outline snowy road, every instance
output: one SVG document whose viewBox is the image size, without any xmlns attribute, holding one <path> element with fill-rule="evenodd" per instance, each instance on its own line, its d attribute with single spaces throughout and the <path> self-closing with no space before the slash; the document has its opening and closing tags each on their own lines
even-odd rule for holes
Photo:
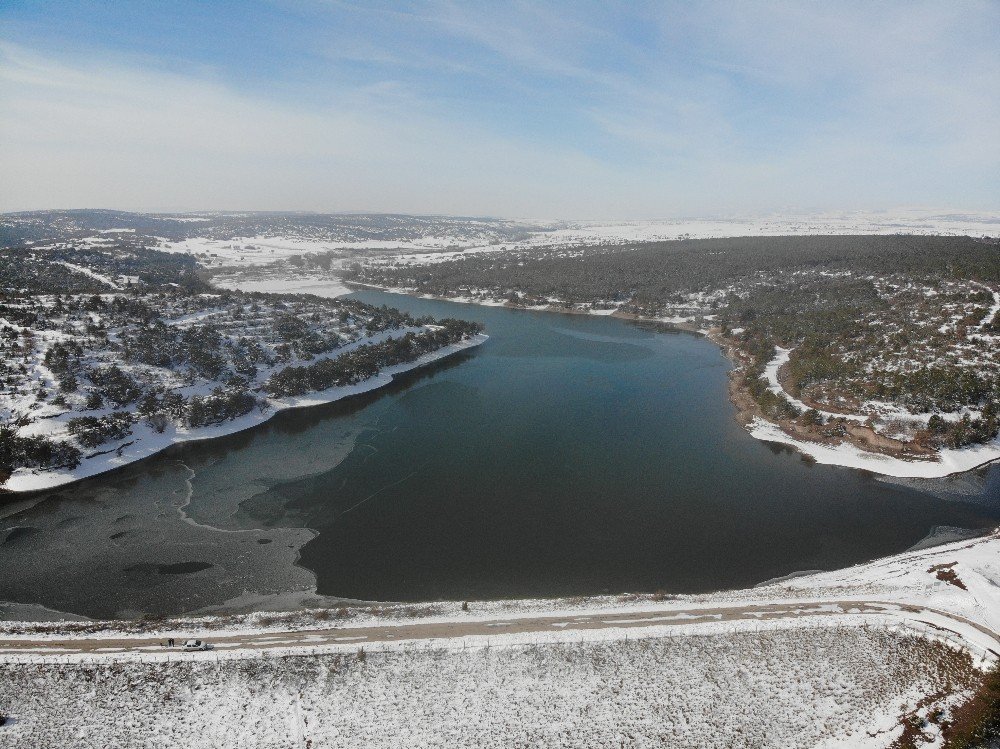
<svg viewBox="0 0 1000 749">
<path fill-rule="evenodd" d="M 242 633 L 228 633 L 217 636 L 198 631 L 115 637 L 106 635 L 35 639 L 28 635 L 0 637 L 0 660 L 19 660 L 18 656 L 45 657 L 86 656 L 90 659 L 128 654 L 158 658 L 180 650 L 163 646 L 168 635 L 180 642 L 189 637 L 203 637 L 214 647 L 210 653 L 188 653 L 191 658 L 215 656 L 223 652 L 238 658 L 242 652 L 249 656 L 272 649 L 313 651 L 338 646 L 357 648 L 367 645 L 398 643 L 426 644 L 430 641 L 460 641 L 464 638 L 494 638 L 498 645 L 505 636 L 556 633 L 571 637 L 570 633 L 598 630 L 616 630 L 612 639 L 626 639 L 628 635 L 622 630 L 714 623 L 761 622 L 819 617 L 880 617 L 887 621 L 951 634 L 964 641 L 975 640 L 981 648 L 1000 656 L 1000 636 L 983 626 L 957 615 L 930 608 L 880 601 L 842 600 L 685 608 L 661 607 L 653 610 L 553 615 L 522 615 L 492 620 L 451 620 L 365 626 L 350 625 L 304 630 L 272 630 Z"/>
</svg>

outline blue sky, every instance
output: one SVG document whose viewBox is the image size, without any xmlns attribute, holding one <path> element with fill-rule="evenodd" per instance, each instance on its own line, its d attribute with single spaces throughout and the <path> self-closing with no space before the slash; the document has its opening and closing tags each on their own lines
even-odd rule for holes
<svg viewBox="0 0 1000 749">
<path fill-rule="evenodd" d="M 563 218 L 641 218 L 736 215 L 793 210 L 844 210 L 920 206 L 978 210 L 1000 210 L 1000 2 L 455 3 L 373 3 L 302 0 L 266 2 L 7 2 L 0 14 L 0 210 L 94 206 L 138 209 L 357 210 Z"/>
</svg>

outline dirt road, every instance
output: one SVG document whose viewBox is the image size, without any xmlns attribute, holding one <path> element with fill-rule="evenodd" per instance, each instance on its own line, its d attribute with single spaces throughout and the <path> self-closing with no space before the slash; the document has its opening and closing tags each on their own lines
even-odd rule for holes
<svg viewBox="0 0 1000 749">
<path fill-rule="evenodd" d="M 213 634 L 195 630 L 171 634 L 179 644 L 186 637 L 197 637 L 207 640 L 216 652 L 297 648 L 310 649 L 333 645 L 350 645 L 359 647 L 381 643 L 444 640 L 466 637 L 498 637 L 502 635 L 530 633 L 563 633 L 609 628 L 630 630 L 653 626 L 665 627 L 714 622 L 752 621 L 814 617 L 839 617 L 862 614 L 880 615 L 902 622 L 918 623 L 965 637 L 971 629 L 985 636 L 988 648 L 1000 653 L 1000 637 L 985 627 L 947 612 L 880 601 L 832 601 L 826 602 L 766 604 L 735 606 L 614 612 L 565 613 L 549 615 L 519 615 L 491 620 L 478 619 L 396 623 L 365 626 L 347 625 L 298 630 Z M 176 653 L 180 648 L 166 648 L 166 633 L 158 636 L 142 635 L 116 637 L 84 635 L 61 638 L 0 637 L 0 661 L 6 656 L 29 655 L 36 657 L 77 655 L 112 656 L 130 653 Z"/>
</svg>

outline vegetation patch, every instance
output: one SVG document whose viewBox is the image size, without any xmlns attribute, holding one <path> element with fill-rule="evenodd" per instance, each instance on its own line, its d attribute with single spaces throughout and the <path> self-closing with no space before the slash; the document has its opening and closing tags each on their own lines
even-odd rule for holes
<svg viewBox="0 0 1000 749">
<path fill-rule="evenodd" d="M 955 571 L 954 566 L 958 563 L 956 562 L 932 565 L 928 570 L 929 573 L 933 573 L 937 579 L 953 585 L 963 590 L 967 590 L 966 586 Z"/>
<path fill-rule="evenodd" d="M 944 740 L 943 749 L 971 749 L 994 746 L 1000 741 L 1000 666 L 997 666 L 986 675 L 981 685 L 972 698 L 955 709 L 943 730 Z"/>
</svg>

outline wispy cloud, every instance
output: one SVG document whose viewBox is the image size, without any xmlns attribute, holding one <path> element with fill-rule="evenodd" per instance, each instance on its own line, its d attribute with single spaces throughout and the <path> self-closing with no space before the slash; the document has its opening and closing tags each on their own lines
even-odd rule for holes
<svg viewBox="0 0 1000 749">
<path fill-rule="evenodd" d="M 264 29 L 245 22 L 219 51 L 172 18 L 150 19 L 157 36 L 98 47 L 82 38 L 66 44 L 46 17 L 32 19 L 32 33 L 0 45 L 0 208 L 58 205 L 395 210 L 549 216 L 655 216 L 749 212 L 780 206 L 874 208 L 910 202 L 995 209 L 1000 188 L 1000 39 L 1000 6 L 990 2 L 924 3 L 560 3 L 469 4 L 438 0 L 414 5 L 278 0 L 266 10 L 279 20 Z M 150 50 L 166 34 L 178 34 L 162 64 Z M 262 38 L 269 54 L 254 57 Z"/>
<path fill-rule="evenodd" d="M 532 148 L 490 132 L 456 127 L 427 116 L 405 96 L 387 95 L 383 87 L 363 86 L 335 97 L 348 105 L 301 108 L 283 106 L 201 80 L 101 65 L 68 66 L 6 44 L 0 48 L 0 133 L 1 202 L 6 209 L 73 205 L 182 208 L 206 207 L 280 209 L 440 211 L 442 203 L 459 213 L 486 213 L 494 203 L 520 214 L 533 213 L 542 205 L 540 192 L 530 184 L 540 170 L 587 182 L 602 172 L 600 166 L 569 150 Z M 502 198 L 508 191 L 519 199 Z"/>
</svg>

